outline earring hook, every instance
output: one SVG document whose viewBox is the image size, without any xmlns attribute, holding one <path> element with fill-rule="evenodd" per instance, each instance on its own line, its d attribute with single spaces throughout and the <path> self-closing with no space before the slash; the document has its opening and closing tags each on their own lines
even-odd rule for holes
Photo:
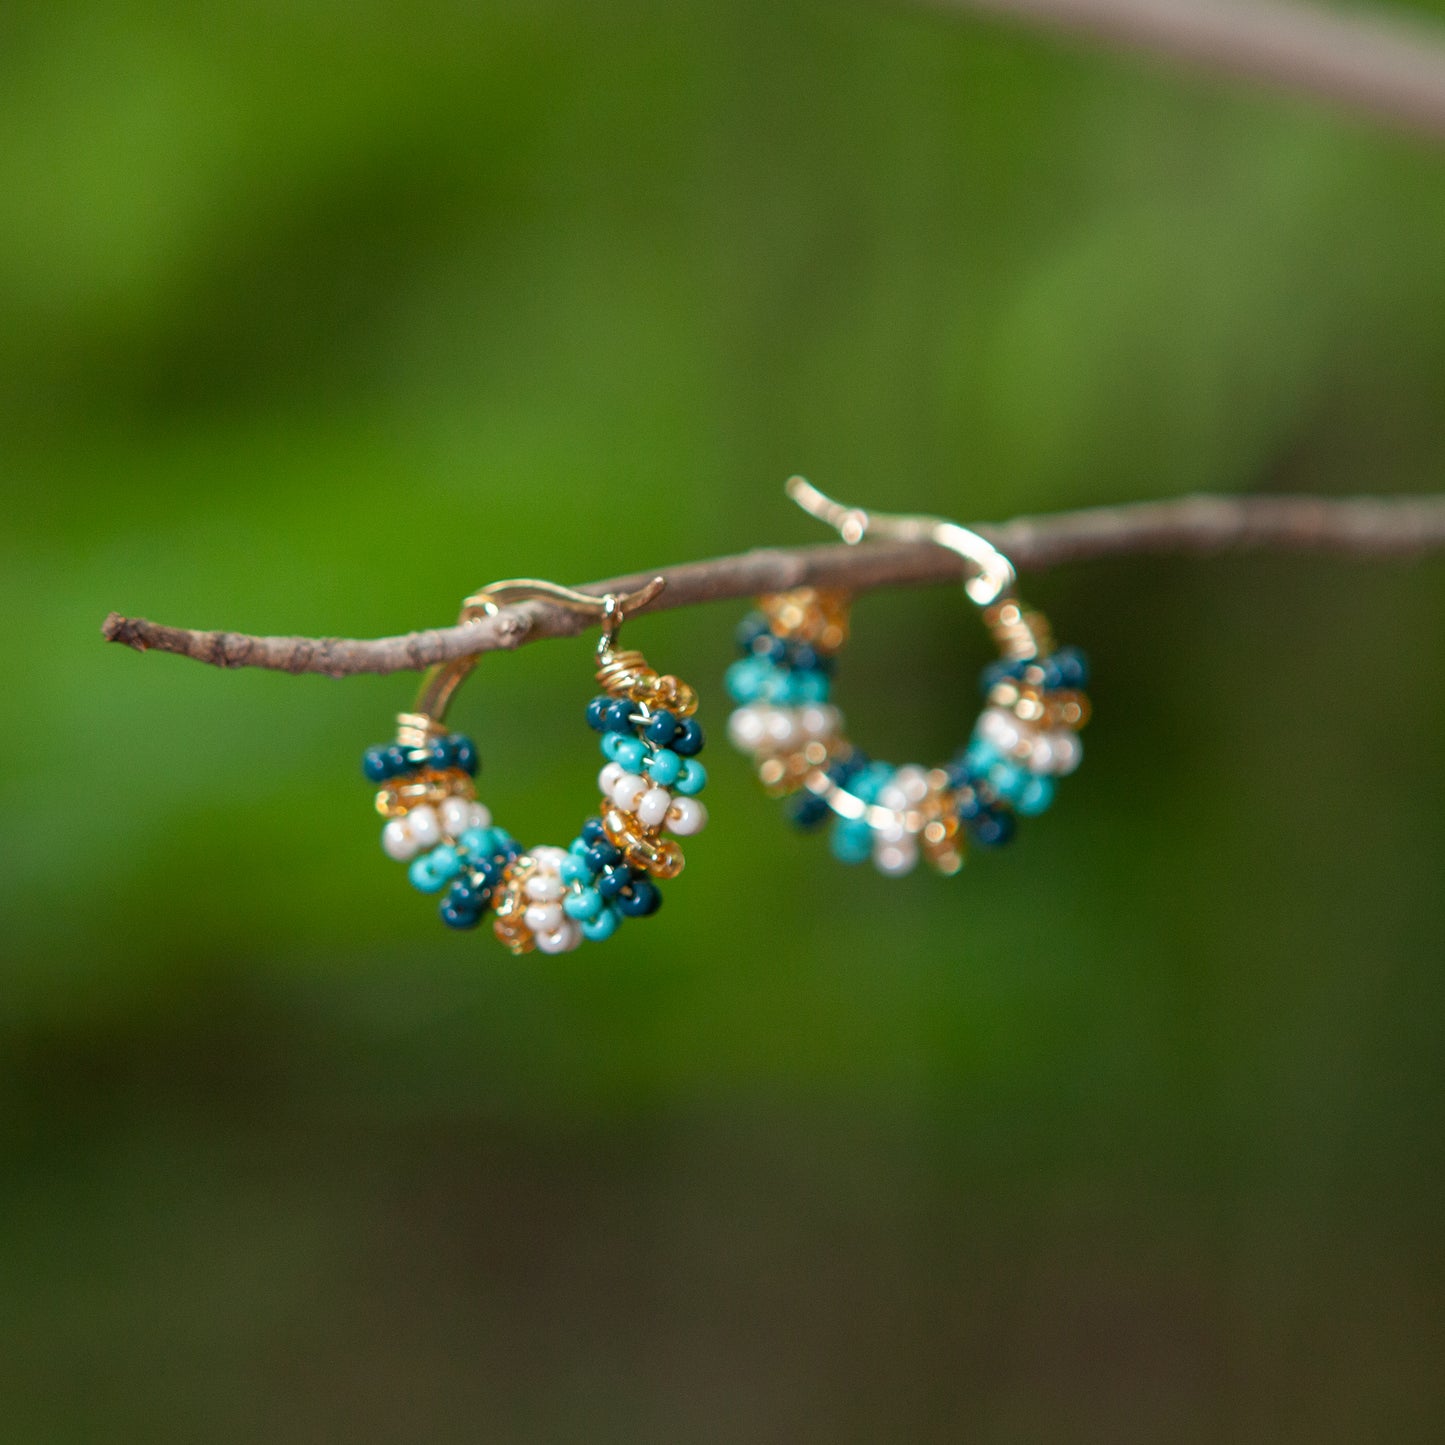
<svg viewBox="0 0 1445 1445">
<path fill-rule="evenodd" d="M 1017 574 L 1009 559 L 978 533 L 946 519 L 929 516 L 879 513 L 844 505 L 822 492 L 801 476 L 794 476 L 785 483 L 786 495 L 805 511 L 838 531 L 846 544 L 856 545 L 870 535 L 906 541 L 925 541 L 949 549 L 974 565 L 978 571 L 964 583 L 965 593 L 978 605 L 987 606 L 1012 590 Z"/>
<path fill-rule="evenodd" d="M 628 593 L 597 596 L 543 580 L 530 578 L 508 579 L 491 583 L 465 599 L 458 620 L 461 624 L 498 613 L 503 607 L 530 600 L 544 600 L 572 612 L 596 618 L 602 626 L 599 655 L 612 647 L 625 614 L 645 606 L 657 597 L 666 585 L 666 579 L 658 575 L 640 588 Z M 456 689 L 477 664 L 478 658 L 474 653 L 437 666 L 427 672 L 412 713 L 404 716 L 403 725 L 422 726 L 439 723 Z"/>
</svg>

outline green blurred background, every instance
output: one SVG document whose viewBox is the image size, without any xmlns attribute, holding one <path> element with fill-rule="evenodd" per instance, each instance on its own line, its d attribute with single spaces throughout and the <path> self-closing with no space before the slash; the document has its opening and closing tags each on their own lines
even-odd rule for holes
<svg viewBox="0 0 1445 1445">
<path fill-rule="evenodd" d="M 713 821 L 657 919 L 566 957 L 514 960 L 484 935 L 450 935 L 384 856 L 357 758 L 410 699 L 414 680 L 229 673 L 101 645 L 109 608 L 191 625 L 368 636 L 449 621 L 467 590 L 518 573 L 575 581 L 767 543 L 823 540 L 780 494 L 795 469 L 853 501 L 978 519 L 1192 490 L 1427 491 L 1445 474 L 1445 156 L 1317 109 L 897 3 L 146 3 L 10 0 L 0 15 L 0 587 L 8 656 L 0 763 L 0 1441 L 48 1442 L 1407 1442 L 1445 1439 L 1445 949 L 1445 579 L 1441 566 L 1268 556 L 1082 564 L 1030 580 L 1029 593 L 1096 665 L 1088 760 L 1051 814 L 953 880 L 847 871 L 789 828 L 722 737 L 733 606 L 639 620 L 630 639 L 703 689 Z M 566 841 L 593 797 L 587 643 L 486 658 L 455 712 L 484 752 L 484 797 L 525 841 Z M 867 598 L 838 689 L 860 743 L 895 760 L 944 757 L 968 730 L 985 640 L 948 588 Z"/>
</svg>

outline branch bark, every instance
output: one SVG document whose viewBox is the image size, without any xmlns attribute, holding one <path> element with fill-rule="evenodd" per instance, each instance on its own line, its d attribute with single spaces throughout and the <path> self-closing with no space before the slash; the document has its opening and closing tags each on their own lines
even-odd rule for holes
<svg viewBox="0 0 1445 1445">
<path fill-rule="evenodd" d="M 1360 112 L 1438 141 L 1445 140 L 1445 30 L 1422 19 L 1347 12 L 1300 0 L 929 0 L 937 8 L 952 11 L 980 11 L 1086 37 L 1313 97 L 1341 108 Z"/>
<path fill-rule="evenodd" d="M 1076 561 L 1132 554 L 1189 554 L 1253 548 L 1331 552 L 1362 557 L 1400 556 L 1445 548 L 1445 495 L 1419 497 L 1328 499 L 1291 496 L 1197 496 L 1060 513 L 975 528 L 1027 571 Z M 102 628 L 105 639 L 137 649 L 169 652 L 220 667 L 252 667 L 336 676 L 416 670 L 461 656 L 514 647 L 546 638 L 577 635 L 591 624 L 576 615 L 543 603 L 526 603 L 462 625 L 376 639 L 282 637 L 184 629 L 111 613 Z M 956 554 L 928 543 L 869 542 L 856 548 L 837 544 L 791 549 L 767 549 L 643 572 L 586 585 L 581 590 L 597 595 L 634 590 L 655 575 L 664 575 L 668 586 L 645 611 L 661 611 L 808 585 L 863 591 L 959 580 L 966 566 Z"/>
</svg>

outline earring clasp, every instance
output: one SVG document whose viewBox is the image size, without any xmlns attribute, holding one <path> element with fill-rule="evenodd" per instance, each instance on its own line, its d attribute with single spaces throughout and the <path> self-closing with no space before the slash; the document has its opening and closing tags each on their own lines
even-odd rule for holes
<svg viewBox="0 0 1445 1445">
<path fill-rule="evenodd" d="M 929 542 L 952 551 L 974 565 L 978 572 L 964 582 L 965 593 L 977 604 L 985 607 L 1011 591 L 1017 576 L 1010 560 L 978 533 L 949 520 L 930 516 L 877 513 L 845 505 L 826 495 L 801 476 L 793 476 L 785 485 L 786 494 L 801 508 L 838 531 L 846 544 L 855 545 L 872 535 L 904 541 Z"/>
</svg>

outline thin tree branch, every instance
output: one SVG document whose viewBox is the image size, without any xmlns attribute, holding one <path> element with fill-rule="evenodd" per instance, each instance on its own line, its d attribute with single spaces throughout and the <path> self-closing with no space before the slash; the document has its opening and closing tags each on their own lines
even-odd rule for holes
<svg viewBox="0 0 1445 1445">
<path fill-rule="evenodd" d="M 1331 552 L 1363 557 L 1404 555 L 1445 548 L 1445 495 L 1423 497 L 1326 499 L 1292 496 L 1197 496 L 1060 513 L 976 528 L 1023 569 L 1043 569 L 1068 562 L 1131 554 L 1182 554 L 1258 548 Z M 582 632 L 589 624 L 584 618 L 543 603 L 525 603 L 463 625 L 370 640 L 265 636 L 178 628 L 112 613 L 102 627 L 104 638 L 140 650 L 166 651 L 221 667 L 250 667 L 334 676 L 418 670 L 449 659 Z M 636 589 L 659 572 L 668 580 L 664 592 L 645 611 L 661 611 L 811 584 L 854 591 L 945 582 L 962 578 L 966 565 L 956 554 L 927 543 L 870 542 L 861 546 L 825 545 L 794 549 L 769 549 L 638 573 L 585 586 L 583 590 L 599 596 Z"/>
<path fill-rule="evenodd" d="M 1096 39 L 1124 48 L 1159 55 L 1282 90 L 1298 92 L 1433 138 L 1445 141 L 1445 29 L 1422 18 L 1344 11 L 1303 0 L 929 0 L 937 8 L 954 11 L 982 11 Z"/>
</svg>

